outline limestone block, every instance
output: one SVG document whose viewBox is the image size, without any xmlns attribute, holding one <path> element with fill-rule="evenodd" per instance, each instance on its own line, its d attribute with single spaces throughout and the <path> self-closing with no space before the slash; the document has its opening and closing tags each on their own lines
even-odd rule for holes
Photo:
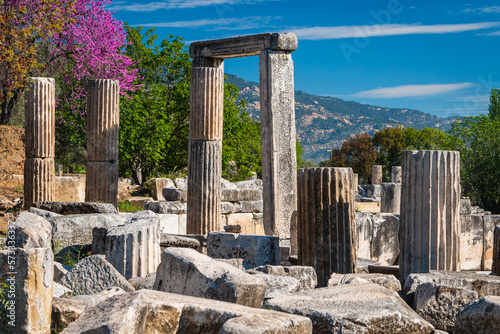
<svg viewBox="0 0 500 334">
<path fill-rule="evenodd" d="M 71 300 L 79 302 L 91 307 L 97 305 L 114 296 L 124 294 L 128 291 L 124 291 L 122 288 L 116 287 L 111 287 L 97 293 L 88 294 L 84 295 L 76 295 L 70 298 Z"/>
<path fill-rule="evenodd" d="M 296 236 L 290 236 L 291 226 L 296 224 L 297 198 L 297 181 L 295 105 L 293 71 L 293 61 L 289 52 L 272 51 L 267 49 L 260 53 L 259 61 L 260 83 L 260 107 L 262 162 L 263 200 L 264 224 L 266 235 L 277 236 L 282 239 L 292 238 L 296 242 Z"/>
<path fill-rule="evenodd" d="M 391 176 L 391 182 L 394 183 L 401 183 L 402 181 L 402 167 L 400 166 L 394 166 L 392 167 Z"/>
<path fill-rule="evenodd" d="M 237 202 L 222 202 L 221 205 L 221 214 L 226 214 L 230 213 L 241 212 L 241 207 L 239 203 Z"/>
<path fill-rule="evenodd" d="M 54 184 L 55 177 L 55 167 L 53 158 L 26 158 L 24 165 L 24 207 L 27 211 L 36 201 L 50 201 L 54 199 L 55 183 Z"/>
<path fill-rule="evenodd" d="M 460 250 L 461 270 L 481 270 L 481 265 L 484 245 L 483 244 L 484 226 L 483 217 L 477 214 L 473 215 L 467 214 L 469 215 L 460 215 L 461 232 L 460 239 Z"/>
<path fill-rule="evenodd" d="M 88 333 L 102 334 L 107 333 L 111 334 L 126 333 L 132 334 L 153 333 L 260 333 L 307 334 L 311 332 L 312 328 L 310 320 L 304 317 L 242 306 L 225 302 L 150 290 L 141 290 L 133 293 L 115 296 L 93 307 L 87 308 L 82 315 L 65 330 L 65 334 Z"/>
<path fill-rule="evenodd" d="M 484 225 L 483 230 L 483 253 L 481 266 L 481 270 L 486 271 L 491 271 L 493 262 L 493 253 L 494 231 L 496 225 L 500 224 L 500 215 L 491 215 L 490 213 L 486 213 L 483 217 L 483 221 Z"/>
<path fill-rule="evenodd" d="M 268 299 L 276 297 L 280 295 L 296 292 L 300 290 L 300 282 L 295 278 L 288 276 L 279 276 L 267 274 L 251 269 L 246 272 L 258 278 L 263 281 L 266 285 L 266 290 L 265 299 Z"/>
<path fill-rule="evenodd" d="M 472 207 L 471 202 L 469 198 L 461 198 L 460 203 L 460 215 L 468 215 L 472 214 Z"/>
<path fill-rule="evenodd" d="M 461 228 L 459 220 L 460 192 L 460 153 L 453 151 L 404 151 L 403 156 L 403 171 L 401 205 L 401 237 L 400 276 L 403 282 L 410 273 L 427 272 L 431 270 L 447 270 L 456 271 L 460 270 L 460 240 Z"/>
<path fill-rule="evenodd" d="M 160 243 L 161 247 L 165 247 L 190 248 L 197 250 L 200 249 L 201 245 L 200 241 L 196 239 L 187 237 L 183 237 L 178 235 L 174 235 L 162 233 L 160 235 Z"/>
<path fill-rule="evenodd" d="M 87 160 L 90 162 L 114 162 L 118 161 L 119 136 L 119 80 L 99 79 L 97 80 L 89 80 L 87 91 Z M 113 182 L 117 183 L 117 179 Z"/>
<path fill-rule="evenodd" d="M 356 212 L 355 217 L 357 237 L 357 242 L 356 253 L 358 258 L 371 259 L 371 245 L 373 238 L 373 222 L 371 216 L 371 214 L 363 212 Z"/>
<path fill-rule="evenodd" d="M 164 201 L 165 199 L 162 193 L 164 188 L 175 188 L 175 184 L 174 183 L 171 179 L 167 178 L 154 178 L 149 181 L 149 188 L 152 194 L 153 199 L 160 201 Z"/>
<path fill-rule="evenodd" d="M 237 189 L 236 184 L 227 180 L 223 178 L 221 178 L 221 189 Z"/>
<path fill-rule="evenodd" d="M 144 277 L 133 277 L 128 280 L 131 285 L 136 289 L 134 290 L 140 290 L 145 289 L 152 290 L 156 279 L 156 273 L 155 272 L 149 274 Z"/>
<path fill-rule="evenodd" d="M 163 188 L 162 193 L 163 200 L 168 201 L 173 201 L 186 202 L 187 200 L 187 189 L 169 188 Z"/>
<path fill-rule="evenodd" d="M 85 303 L 69 299 L 63 298 L 53 298 L 52 305 L 52 314 L 51 319 L 53 328 L 58 331 L 68 327 L 68 325 L 76 320 L 83 312 L 88 305 Z"/>
<path fill-rule="evenodd" d="M 159 220 L 159 225 L 160 233 L 177 234 L 179 233 L 179 218 L 177 214 L 158 214 Z"/>
<path fill-rule="evenodd" d="M 222 141 L 223 119 L 224 87 L 224 72 L 223 61 L 216 67 L 198 67 L 193 64 L 191 71 L 190 117 L 190 139 L 196 141 Z"/>
<path fill-rule="evenodd" d="M 249 269 L 263 265 L 278 265 L 280 260 L 279 239 L 276 237 L 234 233 L 220 232 L 211 232 L 208 236 L 207 247 L 209 256 L 215 258 L 222 258 L 226 259 L 237 258 L 242 258 L 244 261 L 244 268 Z"/>
<path fill-rule="evenodd" d="M 380 212 L 387 213 L 400 214 L 401 196 L 401 183 L 381 183 L 381 201 Z"/>
<path fill-rule="evenodd" d="M 53 296 L 53 255 L 50 248 L 32 248 L 28 249 L 16 248 L 10 248 L 10 250 L 0 250 L 0 281 L 8 285 L 4 300 L 5 306 L 0 307 L 0 326 L 2 333 L 8 334 L 27 333 L 50 333 L 50 328 L 51 306 Z"/>
<path fill-rule="evenodd" d="M 187 206 L 189 209 L 187 212 L 187 234 L 207 234 L 212 231 L 217 231 L 220 225 L 221 205 L 221 183 L 220 183 L 222 168 L 222 145 L 221 141 L 192 141 L 190 143 L 188 171 L 188 199 Z"/>
<path fill-rule="evenodd" d="M 62 216 L 62 215 L 52 212 L 31 207 L 29 210 L 29 212 L 37 215 L 43 218 L 53 217 Z"/>
<path fill-rule="evenodd" d="M 158 214 L 185 214 L 187 210 L 187 206 L 186 203 L 177 202 L 159 201 L 144 201 L 143 205 L 143 209 L 152 211 Z"/>
<path fill-rule="evenodd" d="M 492 272 L 499 276 L 500 276 L 500 226 L 496 226 L 494 232 L 494 240 L 493 257 L 492 268 Z"/>
<path fill-rule="evenodd" d="M 232 265 L 232 266 L 244 271 L 245 269 L 243 265 L 244 260 L 242 259 L 232 258 L 234 259 L 214 259 L 217 261 L 225 263 Z"/>
<path fill-rule="evenodd" d="M 432 283 L 426 283 L 419 286 L 415 293 L 415 311 L 426 320 L 432 324 L 437 329 L 453 332 L 455 325 L 456 316 L 463 305 L 478 299 L 477 292 L 466 289 L 454 288 L 442 286 Z"/>
<path fill-rule="evenodd" d="M 373 165 L 372 168 L 371 180 L 373 185 L 380 185 L 383 181 L 383 173 L 382 166 L 380 165 Z"/>
<path fill-rule="evenodd" d="M 72 296 L 74 292 L 72 290 L 65 287 L 55 282 L 53 284 L 53 298 L 65 298 L 70 297 Z"/>
<path fill-rule="evenodd" d="M 63 202 L 85 202 L 85 193 L 86 177 L 59 176 L 55 176 L 55 190 L 54 201 Z"/>
<path fill-rule="evenodd" d="M 117 207 L 118 185 L 118 164 L 115 162 L 99 162 L 87 161 L 86 178 L 85 202 L 97 202 L 110 203 Z"/>
<path fill-rule="evenodd" d="M 175 187 L 179 188 L 180 189 L 187 189 L 187 177 L 183 177 L 185 178 L 175 178 L 174 181 Z"/>
<path fill-rule="evenodd" d="M 45 219 L 32 213 L 26 212 L 21 212 L 14 222 L 9 227 L 9 231 L 13 231 L 13 236 L 10 232 L 6 245 L 11 246 L 28 249 L 31 248 L 46 248 L 51 249 L 52 231 L 52 225 Z M 14 241 L 13 246 L 11 241 Z"/>
<path fill-rule="evenodd" d="M 55 82 L 54 78 L 31 78 L 25 93 L 25 144 L 26 158 L 54 158 L 55 154 Z"/>
<path fill-rule="evenodd" d="M 238 304 L 253 307 L 260 307 L 264 298 L 266 290 L 266 285 L 260 280 L 230 265 L 216 261 L 192 249 L 184 248 L 167 248 L 162 254 L 162 258 L 161 263 L 158 267 L 154 289 L 160 291 L 182 294 L 191 296 L 232 302 Z"/>
<path fill-rule="evenodd" d="M 185 234 L 187 234 L 187 214 L 179 214 L 178 217 L 178 233 L 182 235 Z"/>
<path fill-rule="evenodd" d="M 59 282 L 62 285 L 73 290 L 77 294 L 91 294 L 100 292 L 112 287 L 119 287 L 128 292 L 135 290 L 120 273 L 107 261 L 103 255 L 91 255 L 78 262 Z"/>
<path fill-rule="evenodd" d="M 318 276 L 318 284 L 325 287 L 332 272 L 343 273 L 356 272 L 356 233 L 354 203 L 353 172 L 351 168 L 307 168 L 299 170 L 299 199 L 298 218 L 299 264 L 314 267 Z"/>
<path fill-rule="evenodd" d="M 54 261 L 54 279 L 53 277 L 54 282 L 58 283 L 61 278 L 68 272 L 68 270 L 65 266 L 60 263 L 56 261 Z"/>
<path fill-rule="evenodd" d="M 381 185 L 379 184 L 377 185 L 371 184 L 367 185 L 359 185 L 358 188 L 359 193 L 364 200 L 368 199 L 372 199 L 374 201 L 380 201 L 381 195 Z"/>
<path fill-rule="evenodd" d="M 260 235 L 265 235 L 265 228 L 264 224 L 263 215 L 262 213 L 254 213 L 253 223 L 255 228 L 255 233 L 253 234 Z M 292 233 L 294 229 L 292 227 L 291 232 Z"/>
<path fill-rule="evenodd" d="M 253 220 L 253 214 L 251 213 L 234 213 L 236 214 L 231 214 L 227 215 L 227 225 L 240 225 L 241 227 L 241 231 L 242 233 L 251 234 L 255 234 L 256 230 L 255 231 L 255 226 Z"/>
<path fill-rule="evenodd" d="M 372 237 L 370 251 L 371 255 L 370 259 L 377 262 L 380 265 L 394 265 L 399 255 L 400 249 L 399 235 L 400 231 L 400 222 L 397 216 L 393 214 L 383 213 L 375 213 L 371 215 L 373 224 L 372 229 L 373 235 Z"/>
<path fill-rule="evenodd" d="M 105 252 L 106 260 L 111 264 L 127 279 L 134 277 L 143 277 L 150 273 L 155 272 L 160 262 L 160 242 L 159 219 L 155 213 L 148 211 L 142 211 L 133 215 L 129 222 L 123 225 L 113 227 L 106 232 Z"/>
<path fill-rule="evenodd" d="M 265 307 L 277 311 L 306 316 L 312 320 L 314 333 L 424 333 L 431 334 L 435 328 L 423 319 L 408 306 L 395 292 L 373 283 L 368 282 L 360 284 L 346 284 L 333 287 L 316 289 L 283 295 L 266 301 Z"/>
<path fill-rule="evenodd" d="M 500 297 L 494 296 L 486 296 L 464 306 L 459 313 L 456 319 L 454 334 L 467 334 L 471 333 L 492 334 L 500 332 Z"/>
<path fill-rule="evenodd" d="M 258 189 L 222 189 L 221 194 L 221 200 L 225 202 L 231 202 L 252 201 L 262 201 L 262 191 Z"/>
<path fill-rule="evenodd" d="M 402 290 L 400 281 L 393 275 L 385 274 L 371 274 L 373 273 L 365 274 L 337 274 L 333 273 L 328 282 L 328 287 L 336 286 L 346 282 L 354 278 L 358 278 L 377 284 L 386 288 L 393 291 L 398 292 Z"/>
<path fill-rule="evenodd" d="M 303 266 L 278 266 L 267 265 L 263 266 L 259 266 L 251 270 L 257 271 L 264 272 L 262 273 L 278 276 L 287 276 L 292 277 L 299 280 L 299 290 L 307 290 L 314 289 L 317 284 L 317 278 L 316 273 L 313 267 Z"/>
<path fill-rule="evenodd" d="M 262 192 L 263 187 L 263 183 L 261 179 L 256 179 L 254 180 L 249 180 L 236 182 L 234 183 L 237 189 L 254 189 L 261 190 Z"/>
<path fill-rule="evenodd" d="M 420 273 L 410 274 L 404 284 L 404 296 L 410 306 L 414 305 L 414 294 L 419 285 L 426 283 L 434 283 L 443 286 L 454 288 L 458 288 L 471 290 L 477 292 L 480 297 L 491 295 L 492 296 L 500 296 L 500 276 L 487 275 L 470 272 L 433 271 L 429 273 Z"/>
<path fill-rule="evenodd" d="M 262 213 L 263 211 L 263 201 L 241 201 L 240 203 L 241 209 L 240 209 L 242 213 Z"/>
<path fill-rule="evenodd" d="M 49 211 L 63 215 L 88 214 L 102 213 L 111 214 L 117 214 L 118 212 L 115 206 L 109 203 L 75 202 L 71 202 L 42 201 L 34 203 L 33 207 Z"/>
</svg>

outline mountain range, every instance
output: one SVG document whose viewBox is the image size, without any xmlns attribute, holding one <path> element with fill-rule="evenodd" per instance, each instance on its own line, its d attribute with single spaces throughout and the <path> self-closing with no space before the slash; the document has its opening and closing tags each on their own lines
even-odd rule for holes
<svg viewBox="0 0 500 334">
<path fill-rule="evenodd" d="M 368 133 L 372 135 L 377 131 L 385 128 L 399 125 L 421 129 L 425 127 L 436 128 L 447 131 L 456 117 L 443 118 L 416 110 L 403 108 L 391 108 L 369 105 L 327 96 L 320 96 L 306 93 L 300 90 L 295 90 L 295 112 L 297 136 L 304 150 L 304 160 L 312 160 L 317 163 L 330 157 L 328 151 L 340 146 L 342 142 L 357 133 Z M 260 114 L 260 91 L 258 83 L 247 81 L 237 76 L 230 74 L 226 74 L 226 81 L 237 86 L 240 91 L 239 98 L 245 100 L 247 104 L 247 111 L 253 119 L 259 120 Z"/>
</svg>

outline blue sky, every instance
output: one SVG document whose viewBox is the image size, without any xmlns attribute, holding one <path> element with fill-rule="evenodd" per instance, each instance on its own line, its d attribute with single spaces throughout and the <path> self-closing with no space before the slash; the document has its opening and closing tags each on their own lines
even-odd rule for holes
<svg viewBox="0 0 500 334">
<path fill-rule="evenodd" d="M 168 34 L 180 36 L 188 42 L 268 32 L 294 32 L 298 35 L 299 47 L 293 54 L 295 69 L 295 88 L 312 94 L 332 96 L 380 106 L 412 108 L 444 117 L 454 115 L 474 115 L 487 112 L 490 88 L 500 88 L 500 7 L 497 1 L 425 0 L 375 0 L 325 1 L 273 0 L 162 0 L 153 1 L 115 0 L 108 8 L 116 12 L 114 17 L 132 25 L 155 27 L 160 38 L 166 38 Z M 258 83 L 258 57 L 226 60 L 225 71 Z"/>
</svg>

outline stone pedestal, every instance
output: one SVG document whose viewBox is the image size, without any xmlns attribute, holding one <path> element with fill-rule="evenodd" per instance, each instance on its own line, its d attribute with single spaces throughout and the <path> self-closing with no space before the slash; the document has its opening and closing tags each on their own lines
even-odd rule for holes
<svg viewBox="0 0 500 334">
<path fill-rule="evenodd" d="M 221 215 L 221 190 L 222 156 L 223 103 L 224 75 L 224 60 L 200 57 L 194 60 L 191 71 L 191 100 L 190 133 L 188 174 L 187 207 L 187 222 L 186 233 L 191 234 L 206 234 L 210 232 L 219 230 Z"/>
<path fill-rule="evenodd" d="M 296 152 L 295 105 L 294 91 L 293 64 L 290 52 L 279 52 L 266 49 L 261 52 L 259 62 L 260 75 L 261 137 L 263 193 L 263 206 L 264 226 L 266 235 L 277 236 L 281 239 L 291 238 L 291 251 L 293 255 L 297 247 L 297 235 L 290 235 L 291 227 L 296 224 L 297 197 L 297 186 L 296 175 L 297 171 Z"/>
<path fill-rule="evenodd" d="M 394 166 L 392 167 L 391 178 L 391 182 L 394 183 L 401 183 L 402 181 L 402 167 L 400 166 Z"/>
<path fill-rule="evenodd" d="M 371 175 L 372 184 L 376 185 L 380 185 L 382 183 L 383 179 L 383 175 L 382 166 L 380 165 L 373 165 L 372 168 L 372 177 Z"/>
<path fill-rule="evenodd" d="M 403 282 L 410 273 L 425 273 L 431 270 L 437 270 L 460 271 L 460 236 L 459 211 L 461 190 L 460 185 L 460 157 L 459 152 L 449 151 L 404 151 L 403 156 L 403 165 L 401 207 L 401 243 L 400 266 L 400 277 Z"/>
<path fill-rule="evenodd" d="M 24 182 L 24 209 L 29 209 L 34 202 L 41 201 L 51 201 L 54 197 L 54 192 L 55 168 L 54 164 L 55 144 L 55 82 L 53 78 L 30 78 L 31 81 L 25 95 L 25 146 L 26 162 Z"/>
<path fill-rule="evenodd" d="M 105 251 L 106 260 L 110 263 L 127 279 L 134 277 L 144 277 L 150 273 L 156 272 L 157 267 L 160 263 L 160 242 L 159 221 L 157 217 L 154 219 L 143 219 L 133 220 L 127 224 L 111 228 L 106 232 Z"/>
<path fill-rule="evenodd" d="M 298 225 L 299 261 L 300 265 L 313 266 L 317 273 L 319 286 L 326 286 L 331 273 L 356 273 L 356 234 L 354 200 L 354 176 L 351 168 L 308 168 L 299 170 L 298 187 Z"/>
<path fill-rule="evenodd" d="M 87 92 L 87 164 L 86 191 L 85 202 L 98 202 L 111 203 L 117 206 L 118 184 L 118 167 L 117 163 L 118 159 L 119 137 L 119 82 L 115 80 L 101 79 L 89 81 Z"/>
<path fill-rule="evenodd" d="M 401 197 L 401 183 L 381 183 L 381 200 L 380 213 L 389 213 L 398 214 L 400 213 Z"/>
</svg>

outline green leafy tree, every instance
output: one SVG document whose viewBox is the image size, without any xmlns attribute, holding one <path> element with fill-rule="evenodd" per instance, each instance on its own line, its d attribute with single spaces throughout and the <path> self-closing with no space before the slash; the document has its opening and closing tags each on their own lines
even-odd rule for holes
<svg viewBox="0 0 500 334">
<path fill-rule="evenodd" d="M 491 92 L 490 99 L 490 103 L 488 111 L 489 111 L 489 116 L 493 119 L 500 119 L 500 90 L 498 89 L 492 89 Z"/>
</svg>

